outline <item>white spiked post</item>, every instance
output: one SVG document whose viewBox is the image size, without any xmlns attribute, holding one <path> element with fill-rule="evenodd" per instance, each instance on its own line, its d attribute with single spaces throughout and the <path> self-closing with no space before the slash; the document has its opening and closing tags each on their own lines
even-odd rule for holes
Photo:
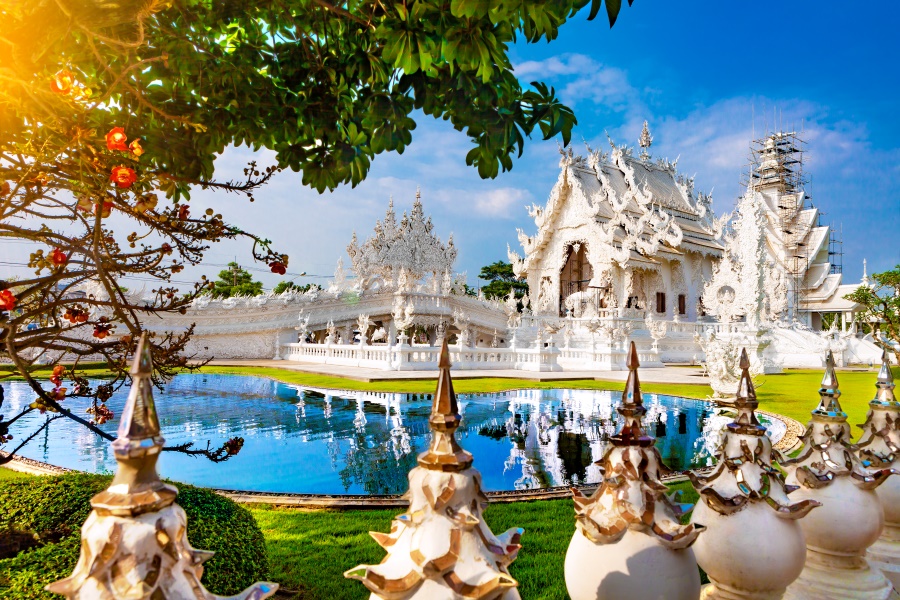
<svg viewBox="0 0 900 600">
<path fill-rule="evenodd" d="M 888 469 L 868 470 L 850 446 L 851 430 L 839 401 L 840 392 L 832 354 L 828 352 L 826 370 L 819 392 L 821 399 L 808 424 L 800 453 L 796 458 L 782 463 L 788 474 L 786 480 L 788 484 L 799 486 L 792 496 L 799 500 L 810 499 L 823 504 L 800 522 L 806 538 L 807 560 L 800 577 L 789 586 L 784 598 L 788 600 L 886 600 L 893 588 L 880 570 L 871 568 L 865 558 L 866 549 L 878 539 L 883 527 L 884 515 L 875 490 L 892 472 Z"/>
<path fill-rule="evenodd" d="M 865 423 L 861 425 L 863 432 L 856 447 L 863 464 L 870 468 L 889 468 L 900 472 L 900 404 L 893 395 L 895 386 L 889 356 L 886 350 L 882 357 L 882 363 L 876 383 L 877 391 L 875 398 L 870 403 Z M 868 549 L 867 556 L 870 563 L 880 569 L 896 588 L 900 588 L 900 477 L 895 474 L 875 490 L 885 515 L 885 527 L 877 542 Z"/>
<path fill-rule="evenodd" d="M 447 336 L 444 336 L 439 363 L 440 372 L 429 422 L 432 432 L 432 440 L 428 450 L 418 456 L 418 465 L 409 472 L 410 487 L 406 496 L 410 503 L 409 510 L 395 518 L 390 533 L 369 532 L 389 555 L 378 565 L 360 565 L 346 572 L 345 577 L 361 581 L 371 592 L 371 600 L 518 600 L 517 582 L 509 575 L 508 566 L 517 556 L 522 529 L 514 528 L 499 536 L 494 535 L 483 520 L 482 512 L 488 501 L 481 488 L 481 475 L 472 467 L 473 456 L 459 446 L 454 434 L 462 421 L 452 383 Z"/>
<path fill-rule="evenodd" d="M 177 489 L 160 481 L 155 464 L 164 444 L 152 392 L 152 360 L 150 346 L 145 332 L 139 341 L 131 373 L 133 383 L 123 411 L 117 438 L 111 445 L 119 467 L 111 486 L 91 499 L 93 510 L 83 526 L 80 556 L 72 576 L 46 586 L 48 590 L 75 600 L 132 600 L 183 599 L 214 600 L 220 597 L 207 591 L 200 582 L 204 564 L 214 553 L 193 549 L 187 539 L 187 518 L 182 508 L 176 504 Z M 265 582 L 254 584 L 231 600 L 261 600 L 274 594 L 279 585 Z"/>
<path fill-rule="evenodd" d="M 611 438 L 612 446 L 599 463 L 604 469 L 604 481 L 591 497 L 585 497 L 573 489 L 576 514 L 576 530 L 567 551 L 564 568 L 567 589 L 572 600 L 658 600 L 696 600 L 700 591 L 699 571 L 691 547 L 704 527 L 696 524 L 681 525 L 679 520 L 684 507 L 666 495 L 667 488 L 658 479 L 667 470 L 654 443 L 654 438 L 646 434 L 641 420 L 645 413 L 637 370 L 639 365 L 636 347 L 632 341 L 627 364 L 630 371 L 618 412 L 625 420 L 621 430 Z"/>
<path fill-rule="evenodd" d="M 782 475 L 772 465 L 773 451 L 771 442 L 755 414 L 758 403 L 749 370 L 750 364 L 747 352 L 743 349 L 740 360 L 741 375 L 734 407 L 737 412 L 734 421 L 727 426 L 714 471 L 705 476 L 689 473 L 690 480 L 701 497 L 690 519 L 706 524 L 707 530 L 693 547 L 698 563 L 709 576 L 711 583 L 704 587 L 701 597 L 705 600 L 776 600 L 782 597 L 788 585 L 800 575 L 804 565 L 806 552 L 804 536 L 798 520 L 820 504 L 810 499 L 794 503 L 786 495 L 792 489 L 785 485 Z"/>
</svg>

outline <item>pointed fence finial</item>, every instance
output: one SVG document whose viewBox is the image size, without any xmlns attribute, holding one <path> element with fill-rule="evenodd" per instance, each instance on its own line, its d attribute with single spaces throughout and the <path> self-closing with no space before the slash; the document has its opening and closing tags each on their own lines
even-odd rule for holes
<svg viewBox="0 0 900 600">
<path fill-rule="evenodd" d="M 432 430 L 432 441 L 429 449 L 418 456 L 418 464 L 426 469 L 445 471 L 461 471 L 471 467 L 473 460 L 472 455 L 460 447 L 455 437 L 455 432 L 461 421 L 457 400 L 453 387 L 450 371 L 451 366 L 449 353 L 448 336 L 444 335 L 438 363 L 439 375 L 429 423 Z"/>
<path fill-rule="evenodd" d="M 835 364 L 833 354 L 829 349 L 826 358 L 826 370 L 824 374 L 819 392 L 821 399 L 819 404 L 812 414 L 817 415 L 845 419 L 847 415 L 843 411 L 839 402 L 841 394 L 835 369 Z"/>
<path fill-rule="evenodd" d="M 624 417 L 625 422 L 621 430 L 610 438 L 613 444 L 617 446 L 636 446 L 647 447 L 653 445 L 654 439 L 643 431 L 642 419 L 647 410 L 643 404 L 638 373 L 639 359 L 635 344 L 632 340 L 626 364 L 629 370 L 628 378 L 623 392 L 621 405 L 617 408 L 617 412 Z"/>
<path fill-rule="evenodd" d="M 891 369 L 891 363 L 888 351 L 884 348 L 882 356 L 882 362 L 876 383 L 877 392 L 873 402 L 888 406 L 896 406 L 900 405 L 897 401 L 894 394 L 895 385 L 893 375 Z"/>
<path fill-rule="evenodd" d="M 737 433 L 760 436 L 765 434 L 766 429 L 758 421 L 755 411 L 758 407 L 758 402 L 753 382 L 749 370 L 751 365 L 748 354 L 744 347 L 741 354 L 739 365 L 741 369 L 741 376 L 738 386 L 735 404 L 737 414 L 734 421 L 726 426 Z"/>
<path fill-rule="evenodd" d="M 91 500 L 91 504 L 98 513 L 122 516 L 134 516 L 147 512 L 157 511 L 173 503 L 177 494 L 177 489 L 161 481 L 156 470 L 156 463 L 165 441 L 160 432 L 160 427 L 153 394 L 151 346 L 146 332 L 142 332 L 131 369 L 132 384 L 129 396 L 123 409 L 117 438 L 111 445 L 119 467 L 110 488 L 98 494 Z"/>
</svg>

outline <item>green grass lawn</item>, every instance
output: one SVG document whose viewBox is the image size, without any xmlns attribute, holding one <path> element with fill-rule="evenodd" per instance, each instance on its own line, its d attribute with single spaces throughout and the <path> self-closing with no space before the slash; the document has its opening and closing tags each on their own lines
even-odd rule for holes
<svg viewBox="0 0 900 600">
<path fill-rule="evenodd" d="M 369 591 L 359 582 L 343 579 L 343 572 L 360 564 L 377 564 L 386 554 L 369 535 L 368 531 L 389 532 L 391 519 L 402 511 L 398 509 L 360 511 L 278 509 L 265 505 L 248 505 L 265 537 L 271 568 L 270 578 L 287 589 L 300 591 L 298 598 L 305 600 L 347 600 L 368 598 Z M 565 553 L 575 528 L 573 503 L 569 499 L 489 505 L 484 517 L 494 533 L 501 533 L 512 527 L 524 527 L 523 547 L 510 573 L 519 583 L 521 596 L 531 599 L 567 599 L 563 574 Z M 682 502 L 695 502 L 697 497 L 688 483 L 678 483 L 669 488 L 683 491 Z M 0 483 L 6 479 L 32 477 L 0 467 Z"/>
<path fill-rule="evenodd" d="M 250 509 L 266 538 L 272 571 L 272 578 L 286 588 L 300 591 L 303 599 L 351 600 L 368 598 L 369 592 L 361 583 L 343 579 L 343 572 L 360 564 L 377 564 L 386 554 L 366 532 L 371 531 L 389 532 L 392 518 L 402 511 L 396 510 L 348 511 L 304 511 L 293 509 L 278 509 L 260 505 Z M 496 534 L 513 527 L 524 527 L 523 547 L 511 569 L 511 575 L 519 581 L 521 597 L 532 599 L 566 599 L 563 565 L 567 548 L 575 529 L 573 501 L 566 499 L 490 505 L 485 514 L 486 522 Z M 684 502 L 695 502 L 697 496 L 686 482 L 671 487 L 682 490 Z"/>
</svg>

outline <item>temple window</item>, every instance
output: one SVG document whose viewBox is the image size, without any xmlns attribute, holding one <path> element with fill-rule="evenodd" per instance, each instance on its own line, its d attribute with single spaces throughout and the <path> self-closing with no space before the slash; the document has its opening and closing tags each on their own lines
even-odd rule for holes
<svg viewBox="0 0 900 600">
<path fill-rule="evenodd" d="M 663 292 L 656 292 L 656 313 L 666 313 L 666 294 Z"/>
<path fill-rule="evenodd" d="M 678 315 L 686 315 L 687 312 L 686 307 L 686 294 L 678 294 Z"/>
</svg>

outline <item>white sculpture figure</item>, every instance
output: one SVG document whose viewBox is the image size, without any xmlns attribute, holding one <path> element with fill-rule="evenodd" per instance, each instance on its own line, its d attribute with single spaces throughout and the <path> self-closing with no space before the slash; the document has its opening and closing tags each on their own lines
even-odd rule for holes
<svg viewBox="0 0 900 600">
<path fill-rule="evenodd" d="M 496 537 L 484 522 L 482 515 L 487 499 L 482 491 L 480 473 L 472 467 L 473 457 L 459 446 L 454 436 L 461 419 L 450 373 L 449 349 L 445 338 L 439 361 L 440 372 L 429 423 L 432 430 L 432 439 L 429 449 L 418 456 L 418 465 L 409 472 L 409 510 L 394 519 L 390 534 L 369 533 L 389 553 L 380 564 L 359 566 L 346 572 L 345 577 L 359 580 L 372 591 L 371 600 L 461 600 L 468 599 L 497 600 L 518 600 L 517 582 L 509 575 L 508 566 L 517 556 L 522 529 L 514 528 Z"/>
<path fill-rule="evenodd" d="M 878 392 L 870 403 L 866 421 L 862 426 L 863 432 L 855 448 L 866 467 L 900 470 L 900 404 L 894 396 L 894 379 L 891 371 L 889 355 L 885 349 L 876 385 Z M 870 563 L 881 570 L 896 588 L 900 588 L 900 476 L 894 475 L 875 490 L 884 511 L 885 523 L 884 531 L 877 542 L 868 549 L 867 557 Z"/>
<path fill-rule="evenodd" d="M 369 315 L 365 314 L 360 314 L 357 318 L 357 329 L 359 333 L 359 343 L 364 346 L 367 342 L 367 338 L 368 330 L 370 326 L 370 320 Z"/>
<path fill-rule="evenodd" d="M 301 311 L 301 315 L 299 318 L 299 323 L 296 329 L 298 332 L 298 341 L 302 343 L 306 342 L 309 331 L 308 332 L 308 327 L 310 318 L 309 314 L 303 316 L 303 311 Z"/>
<path fill-rule="evenodd" d="M 150 347 L 145 332 L 139 341 L 131 373 L 133 381 L 118 430 L 118 437 L 111 445 L 119 468 L 109 488 L 91 498 L 92 511 L 82 528 L 80 557 L 72 575 L 47 586 L 47 590 L 77 600 L 134 600 L 181 599 L 213 600 L 221 597 L 207 592 L 200 582 L 204 563 L 214 553 L 192 549 L 187 536 L 187 518 L 182 508 L 175 503 L 178 489 L 159 480 L 156 463 L 165 440 L 161 435 L 152 389 L 152 361 Z M 274 594 L 279 585 L 265 582 L 255 584 L 232 598 L 236 600 L 260 600 Z"/>
<path fill-rule="evenodd" d="M 392 317 L 396 329 L 403 338 L 408 339 L 405 332 L 414 324 L 414 306 L 412 302 L 404 304 L 399 296 L 395 302 L 392 312 Z"/>
<path fill-rule="evenodd" d="M 326 329 L 327 333 L 325 340 L 325 344 L 332 344 L 337 342 L 337 330 L 334 324 L 333 320 L 329 319 L 327 323 Z"/>
<path fill-rule="evenodd" d="M 800 522 L 806 538 L 807 552 L 806 564 L 799 578 L 789 587 L 785 598 L 790 600 L 887 599 L 893 587 L 880 570 L 871 568 L 865 559 L 866 549 L 876 542 L 883 529 L 884 515 L 875 489 L 892 473 L 890 469 L 871 471 L 865 469 L 850 445 L 851 430 L 839 401 L 840 394 L 833 357 L 829 351 L 826 360 L 826 370 L 819 392 L 821 399 L 802 438 L 803 444 L 798 457 L 781 463 L 788 474 L 786 480 L 788 484 L 800 486 L 793 494 L 797 500 L 812 499 L 823 505 Z"/>
<path fill-rule="evenodd" d="M 346 276 L 343 264 L 343 258 L 338 258 L 333 280 L 329 286 L 328 291 L 329 293 L 338 295 L 346 289 Z"/>
<path fill-rule="evenodd" d="M 681 506 L 665 495 L 666 488 L 658 479 L 667 470 L 651 437 L 644 432 L 641 420 L 645 413 L 637 371 L 639 365 L 636 347 L 632 341 L 627 365 L 630 371 L 618 413 L 625 419 L 621 430 L 611 438 L 612 446 L 601 459 L 604 475 L 603 483 L 590 498 L 573 489 L 577 526 L 565 558 L 565 579 L 571 600 L 697 600 L 700 590 L 700 577 L 691 547 L 704 527 L 696 524 L 681 525 L 679 520 L 683 512 Z"/>
<path fill-rule="evenodd" d="M 694 339 L 701 347 L 705 356 L 703 364 L 706 368 L 710 381 L 710 385 L 714 392 L 714 397 L 723 400 L 735 397 L 742 375 L 742 371 L 738 366 L 740 362 L 740 349 L 743 340 L 717 336 L 714 330 L 710 329 L 703 335 L 697 334 Z M 750 361 L 749 372 L 752 377 L 756 377 L 763 372 L 761 361 Z"/>
<path fill-rule="evenodd" d="M 387 341 L 388 334 L 384 327 L 379 327 L 373 332 L 371 341 L 374 343 L 377 342 L 383 342 Z"/>
<path fill-rule="evenodd" d="M 797 520 L 821 504 L 809 499 L 793 504 L 787 494 L 792 489 L 785 485 L 782 475 L 772 465 L 773 451 L 771 442 L 755 413 L 758 403 L 750 372 L 749 358 L 745 349 L 740 358 L 741 377 L 735 405 L 737 413 L 733 421 L 725 427 L 722 442 L 717 453 L 715 469 L 707 476 L 687 473 L 701 498 L 690 517 L 692 521 L 703 523 L 708 528 L 693 547 L 699 565 L 708 575 L 712 584 L 703 588 L 703 600 L 742 600 L 780 598 L 789 584 L 801 574 L 806 556 L 806 548 L 803 532 Z"/>
</svg>

